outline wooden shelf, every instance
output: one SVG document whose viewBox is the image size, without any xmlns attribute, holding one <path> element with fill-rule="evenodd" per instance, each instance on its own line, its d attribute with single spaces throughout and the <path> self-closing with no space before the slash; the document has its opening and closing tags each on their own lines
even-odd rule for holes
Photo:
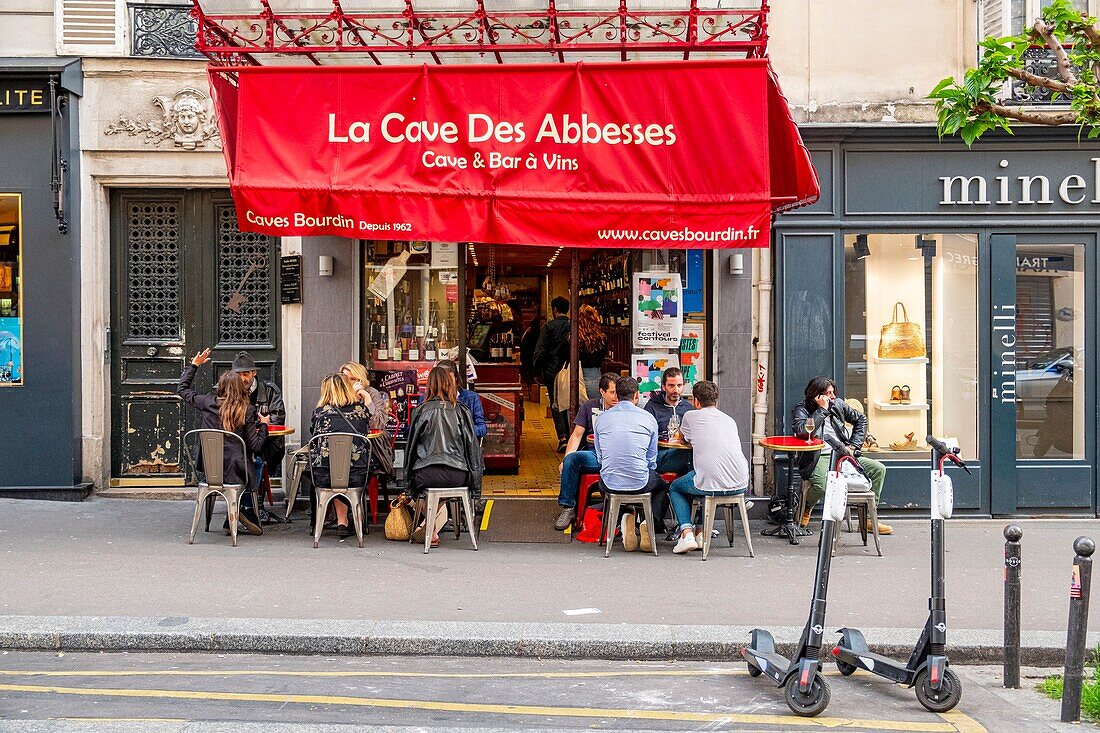
<svg viewBox="0 0 1100 733">
<path fill-rule="evenodd" d="M 927 357 L 899 358 L 880 358 L 876 356 L 871 359 L 874 363 L 881 364 L 927 364 L 929 360 Z"/>
<path fill-rule="evenodd" d="M 922 403 L 916 402 L 908 404 L 892 404 L 888 402 L 882 402 L 876 401 L 873 403 L 878 410 L 889 411 L 925 411 L 929 409 L 928 403 Z"/>
</svg>

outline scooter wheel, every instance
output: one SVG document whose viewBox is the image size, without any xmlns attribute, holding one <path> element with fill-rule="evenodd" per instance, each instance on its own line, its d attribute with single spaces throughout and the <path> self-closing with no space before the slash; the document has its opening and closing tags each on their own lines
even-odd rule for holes
<svg viewBox="0 0 1100 733">
<path fill-rule="evenodd" d="M 750 662 L 748 662 L 747 665 L 749 675 L 754 678 L 758 677 L 762 674 L 762 670 Z"/>
<path fill-rule="evenodd" d="M 914 683 L 917 700 L 928 710 L 937 713 L 947 712 L 955 707 L 961 699 L 962 691 L 961 681 L 952 670 L 946 668 L 939 690 L 934 690 L 931 685 L 929 670 L 925 668 L 918 673 Z"/>
<path fill-rule="evenodd" d="M 818 715 L 826 709 L 830 701 L 830 689 L 827 680 L 819 673 L 815 673 L 808 690 L 804 693 L 799 690 L 799 679 L 797 674 L 792 675 L 786 684 L 785 695 L 788 706 L 795 714 L 804 717 L 813 717 Z"/>
<path fill-rule="evenodd" d="M 856 672 L 858 668 L 855 666 L 839 660 L 836 661 L 838 671 L 844 676 L 850 676 Z"/>
</svg>

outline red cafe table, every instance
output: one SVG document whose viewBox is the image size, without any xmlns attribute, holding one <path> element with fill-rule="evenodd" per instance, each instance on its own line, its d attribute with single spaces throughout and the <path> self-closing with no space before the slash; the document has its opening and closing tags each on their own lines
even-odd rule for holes
<svg viewBox="0 0 1100 733">
<path fill-rule="evenodd" d="M 783 452 L 787 454 L 785 514 L 783 523 L 776 527 L 762 531 L 762 536 L 779 537 L 787 537 L 792 545 L 801 544 L 797 537 L 812 535 L 810 530 L 800 528 L 796 522 L 795 509 L 799 499 L 794 495 L 793 476 L 793 467 L 798 453 L 820 451 L 825 444 L 822 440 L 815 438 L 809 440 L 788 436 L 766 436 L 758 441 L 759 445 L 772 452 Z"/>
</svg>

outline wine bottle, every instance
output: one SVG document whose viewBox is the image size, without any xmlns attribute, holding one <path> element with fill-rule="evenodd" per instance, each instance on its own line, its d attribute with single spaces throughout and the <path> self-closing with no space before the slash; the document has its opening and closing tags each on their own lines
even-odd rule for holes
<svg viewBox="0 0 1100 733">
<path fill-rule="evenodd" d="M 390 354 L 386 324 L 380 323 L 379 335 L 377 342 L 377 347 L 375 356 L 377 360 L 384 361 L 390 359 Z"/>
</svg>

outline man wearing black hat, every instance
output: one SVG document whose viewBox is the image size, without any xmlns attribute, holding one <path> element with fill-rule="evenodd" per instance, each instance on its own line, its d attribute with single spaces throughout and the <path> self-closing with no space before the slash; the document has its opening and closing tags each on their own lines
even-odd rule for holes
<svg viewBox="0 0 1100 733">
<path fill-rule="evenodd" d="M 258 379 L 256 364 L 248 352 L 242 351 L 237 353 L 232 363 L 232 371 L 239 376 L 249 389 L 251 402 L 256 408 L 260 415 L 268 415 L 272 424 L 279 425 L 285 424 L 286 412 L 280 388 L 271 381 Z M 260 455 L 269 467 L 269 476 L 274 476 L 281 468 L 281 463 L 285 450 L 284 438 L 271 436 L 267 439 Z M 276 521 L 276 516 L 267 512 L 263 505 L 263 497 L 261 493 L 258 513 L 262 523 L 270 523 Z"/>
</svg>

